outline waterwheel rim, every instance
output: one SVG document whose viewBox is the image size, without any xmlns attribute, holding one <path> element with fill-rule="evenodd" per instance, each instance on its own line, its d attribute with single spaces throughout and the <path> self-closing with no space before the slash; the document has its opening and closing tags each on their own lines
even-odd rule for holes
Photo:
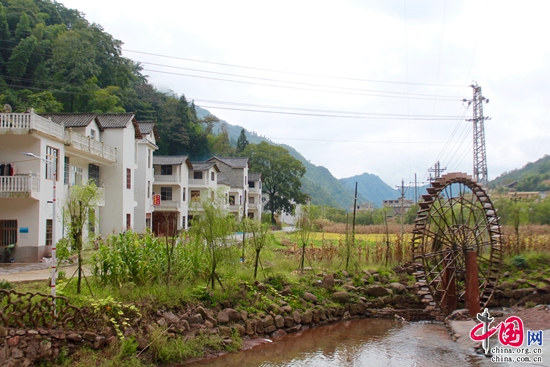
<svg viewBox="0 0 550 367">
<path fill-rule="evenodd" d="M 413 233 L 413 256 L 418 270 L 415 274 L 421 300 L 426 306 L 426 310 L 448 314 L 456 308 L 463 308 L 465 304 L 467 262 L 466 261 L 467 252 L 471 251 L 475 252 L 477 266 L 479 305 L 482 309 L 488 306 L 496 288 L 502 262 L 502 232 L 496 211 L 487 193 L 469 176 L 463 173 L 451 173 L 441 177 L 431 184 L 419 205 Z"/>
</svg>

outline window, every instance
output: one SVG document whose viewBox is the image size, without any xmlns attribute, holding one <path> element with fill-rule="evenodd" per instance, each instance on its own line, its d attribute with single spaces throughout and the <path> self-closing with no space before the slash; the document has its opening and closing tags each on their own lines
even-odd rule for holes
<svg viewBox="0 0 550 367">
<path fill-rule="evenodd" d="M 172 199 L 172 187 L 161 187 L 161 200 L 164 201 L 171 201 Z"/>
<path fill-rule="evenodd" d="M 46 232 L 45 245 L 47 246 L 51 246 L 52 244 L 52 238 L 53 220 L 51 219 L 46 219 Z"/>
<path fill-rule="evenodd" d="M 235 205 L 235 197 L 234 195 L 230 195 L 229 198 L 229 205 Z"/>
<path fill-rule="evenodd" d="M 17 244 L 17 220 L 0 220 L 0 246 L 7 246 L 11 244 Z"/>
<path fill-rule="evenodd" d="M 186 187 L 182 188 L 183 195 L 182 196 L 182 201 L 184 201 L 185 203 L 186 197 L 186 188 L 184 188 Z"/>
<path fill-rule="evenodd" d="M 239 198 L 239 204 L 242 205 L 242 195 L 240 195 Z"/>
<path fill-rule="evenodd" d="M 150 198 L 150 193 L 151 183 L 152 182 L 148 181 L 147 186 L 147 198 Z"/>
<path fill-rule="evenodd" d="M 162 165 L 161 168 L 161 175 L 172 175 L 172 165 Z"/>
<path fill-rule="evenodd" d="M 132 214 L 128 213 L 126 215 L 126 229 L 129 230 L 131 229 L 131 215 Z"/>
<path fill-rule="evenodd" d="M 148 154 L 147 152 L 148 156 L 148 168 L 151 168 L 151 159 L 152 155 L 151 153 L 151 149 L 149 149 L 147 150 Z"/>
<path fill-rule="evenodd" d="M 203 172 L 201 171 L 194 171 L 193 176 L 194 179 L 202 179 L 203 177 Z"/>
<path fill-rule="evenodd" d="M 213 172 L 211 172 L 211 181 L 215 181 L 215 173 Z"/>
<path fill-rule="evenodd" d="M 186 216 L 182 216 L 182 222 L 181 227 L 184 228 L 185 228 L 186 224 Z"/>
<path fill-rule="evenodd" d="M 70 164 L 69 157 L 64 157 L 64 184 L 67 185 L 69 184 L 70 176 Z"/>
<path fill-rule="evenodd" d="M 96 131 L 92 129 L 91 131 L 90 129 L 90 137 L 92 140 L 96 140 Z"/>
<path fill-rule="evenodd" d="M 83 168 L 74 166 L 72 166 L 72 180 L 71 184 L 74 185 L 78 185 L 82 184 L 83 180 Z"/>
<path fill-rule="evenodd" d="M 127 170 L 126 181 L 126 185 L 127 189 L 131 189 L 131 182 L 132 180 L 131 169 L 128 168 Z"/>
<path fill-rule="evenodd" d="M 200 190 L 191 190 L 191 201 L 195 202 L 200 201 Z"/>
<path fill-rule="evenodd" d="M 249 181 L 248 184 L 249 188 L 255 188 L 255 182 L 253 181 Z"/>
<path fill-rule="evenodd" d="M 88 175 L 90 180 L 91 180 L 96 184 L 94 185 L 99 186 L 99 166 L 93 164 L 89 164 L 88 171 L 89 169 Z"/>
<path fill-rule="evenodd" d="M 254 201 L 254 197 L 250 196 L 249 195 L 249 200 L 248 200 L 250 204 L 254 204 L 255 202 Z"/>
<path fill-rule="evenodd" d="M 54 175 L 55 173 L 56 179 L 57 182 L 58 170 L 58 164 L 59 150 L 49 146 L 46 146 L 46 159 L 52 163 L 46 163 L 46 178 L 52 180 L 53 180 Z"/>
</svg>

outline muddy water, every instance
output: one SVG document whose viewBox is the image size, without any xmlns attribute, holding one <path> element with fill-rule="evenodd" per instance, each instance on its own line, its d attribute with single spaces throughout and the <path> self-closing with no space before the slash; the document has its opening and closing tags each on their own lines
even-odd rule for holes
<svg viewBox="0 0 550 367">
<path fill-rule="evenodd" d="M 315 328 L 288 335 L 271 343 L 266 343 L 241 352 L 227 355 L 208 361 L 195 362 L 189 366 L 257 367 L 300 367 L 385 366 L 420 366 L 424 367 L 479 366 L 498 366 L 484 357 L 476 355 L 471 351 L 460 349 L 459 345 L 451 340 L 444 325 L 435 323 L 402 323 L 394 320 L 382 319 L 362 319 Z"/>
</svg>

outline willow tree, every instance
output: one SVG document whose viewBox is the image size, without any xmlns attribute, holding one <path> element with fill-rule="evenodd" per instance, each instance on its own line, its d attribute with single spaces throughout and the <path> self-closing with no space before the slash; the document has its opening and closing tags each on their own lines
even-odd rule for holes
<svg viewBox="0 0 550 367">
<path fill-rule="evenodd" d="M 195 240 L 198 241 L 204 245 L 204 254 L 206 262 L 208 266 L 208 282 L 214 290 L 216 279 L 223 288 L 218 272 L 218 267 L 223 263 L 231 260 L 232 240 L 230 237 L 236 227 L 235 217 L 225 209 L 225 199 L 223 193 L 219 192 L 213 197 L 209 195 L 204 195 L 196 207 L 191 209 L 195 212 L 191 226 L 190 233 L 194 235 Z"/>
<path fill-rule="evenodd" d="M 70 187 L 68 196 L 65 201 L 64 219 L 64 223 L 67 228 L 68 234 L 68 238 L 70 245 L 72 251 L 76 251 L 78 256 L 78 270 L 77 293 L 79 294 L 81 290 L 82 266 L 82 253 L 84 241 L 84 235 L 86 226 L 90 223 L 95 223 L 96 219 L 96 213 L 95 209 L 99 204 L 102 198 L 101 190 L 96 185 L 94 181 L 90 180 L 86 184 L 80 185 L 75 185 Z"/>
</svg>

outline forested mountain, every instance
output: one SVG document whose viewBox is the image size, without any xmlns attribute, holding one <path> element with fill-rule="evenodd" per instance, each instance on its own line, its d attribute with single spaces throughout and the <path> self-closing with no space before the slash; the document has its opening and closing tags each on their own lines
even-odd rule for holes
<svg viewBox="0 0 550 367">
<path fill-rule="evenodd" d="M 546 155 L 535 162 L 526 164 L 523 168 L 504 173 L 493 180 L 489 182 L 489 187 L 495 189 L 502 187 L 514 186 L 519 191 L 546 191 L 550 190 L 550 156 Z"/>
<path fill-rule="evenodd" d="M 115 39 L 98 25 L 89 22 L 76 10 L 72 10 L 52 0 L 0 0 L 0 105 L 10 104 L 14 112 L 21 112 L 33 107 L 37 113 L 68 112 L 95 112 L 102 113 L 135 112 L 139 121 L 156 121 L 161 138 L 159 145 L 159 154 L 187 154 L 194 160 L 209 158 L 214 151 L 222 156 L 234 153 L 225 134 L 212 134 L 212 121 L 198 119 L 193 102 L 189 103 L 185 97 L 159 92 L 141 73 L 141 66 L 130 59 L 121 56 L 122 42 Z"/>
</svg>

